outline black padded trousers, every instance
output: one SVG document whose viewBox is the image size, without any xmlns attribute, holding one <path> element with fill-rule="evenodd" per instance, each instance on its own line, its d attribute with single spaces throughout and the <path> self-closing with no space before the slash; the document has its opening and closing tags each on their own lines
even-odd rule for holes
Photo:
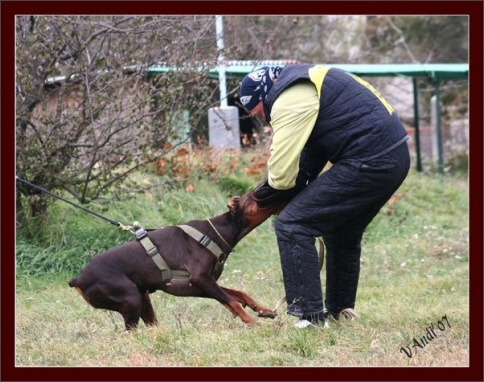
<svg viewBox="0 0 484 382">
<path fill-rule="evenodd" d="M 355 304 L 360 270 L 361 241 L 366 228 L 384 205 L 400 186 L 408 174 L 410 161 L 407 143 L 403 143 L 392 151 L 369 161 L 362 161 L 357 159 L 345 160 L 336 163 L 299 193 L 283 210 L 278 217 L 275 227 L 279 249 L 287 304 L 287 313 L 300 317 L 323 312 L 322 292 L 317 250 L 314 244 L 316 237 L 322 237 L 326 246 L 326 291 L 325 305 L 330 314 L 337 317 L 340 311 L 346 308 L 354 308 Z"/>
</svg>

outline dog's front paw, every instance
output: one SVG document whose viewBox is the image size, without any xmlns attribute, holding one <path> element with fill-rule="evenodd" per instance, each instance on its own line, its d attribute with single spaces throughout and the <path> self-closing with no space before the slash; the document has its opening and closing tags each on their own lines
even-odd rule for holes
<svg viewBox="0 0 484 382">
<path fill-rule="evenodd" d="M 265 310 L 261 310 L 258 312 L 258 316 L 262 318 L 269 318 L 274 319 L 277 315 L 278 314 L 274 311 L 269 309 L 263 309 Z"/>
</svg>

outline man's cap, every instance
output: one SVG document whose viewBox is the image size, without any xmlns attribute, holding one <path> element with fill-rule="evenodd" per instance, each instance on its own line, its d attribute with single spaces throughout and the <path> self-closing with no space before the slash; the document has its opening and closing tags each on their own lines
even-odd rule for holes
<svg viewBox="0 0 484 382">
<path fill-rule="evenodd" d="M 261 100 L 265 100 L 273 84 L 273 80 L 276 79 L 283 68 L 264 66 L 246 75 L 242 81 L 240 87 L 239 96 L 241 104 L 249 111 L 253 109 Z"/>
</svg>

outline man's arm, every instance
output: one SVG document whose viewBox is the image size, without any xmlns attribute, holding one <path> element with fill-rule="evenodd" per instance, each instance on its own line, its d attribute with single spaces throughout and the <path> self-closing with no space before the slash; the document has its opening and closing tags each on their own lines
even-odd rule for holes
<svg viewBox="0 0 484 382">
<path fill-rule="evenodd" d="M 268 163 L 268 184 L 275 189 L 280 190 L 286 190 L 294 187 L 299 170 L 299 164 L 301 153 L 314 127 L 319 111 L 319 99 L 314 85 L 310 83 L 297 84 L 285 90 L 277 99 L 274 103 L 271 113 L 271 123 L 273 130 L 272 144 L 270 149 L 271 153 Z"/>
</svg>

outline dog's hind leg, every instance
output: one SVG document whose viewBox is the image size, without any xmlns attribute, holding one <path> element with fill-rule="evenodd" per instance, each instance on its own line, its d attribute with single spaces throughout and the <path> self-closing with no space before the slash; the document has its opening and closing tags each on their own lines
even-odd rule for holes
<svg viewBox="0 0 484 382">
<path fill-rule="evenodd" d="M 143 294 L 134 283 L 130 287 L 118 292 L 115 298 L 113 298 L 108 306 L 103 306 L 103 308 L 113 310 L 119 312 L 122 316 L 124 320 L 126 330 L 129 331 L 137 328 L 140 317 L 148 325 L 152 325 L 157 324 L 157 320 L 147 292 Z"/>
<path fill-rule="evenodd" d="M 244 307 L 246 306 L 250 307 L 253 311 L 257 313 L 259 317 L 268 318 L 275 318 L 277 314 L 272 310 L 263 306 L 253 299 L 248 295 L 244 292 L 232 289 L 221 287 L 225 292 L 231 296 Z"/>
<path fill-rule="evenodd" d="M 141 318 L 146 325 L 151 326 L 159 324 L 150 299 L 149 293 L 147 291 L 141 295 L 142 299 L 141 316 Z"/>
<path fill-rule="evenodd" d="M 141 315 L 143 303 L 142 293 L 135 287 L 128 290 L 124 296 L 123 295 L 123 300 L 119 307 L 118 311 L 123 317 L 125 324 L 126 330 L 131 330 L 137 328 L 139 320 Z"/>
</svg>

